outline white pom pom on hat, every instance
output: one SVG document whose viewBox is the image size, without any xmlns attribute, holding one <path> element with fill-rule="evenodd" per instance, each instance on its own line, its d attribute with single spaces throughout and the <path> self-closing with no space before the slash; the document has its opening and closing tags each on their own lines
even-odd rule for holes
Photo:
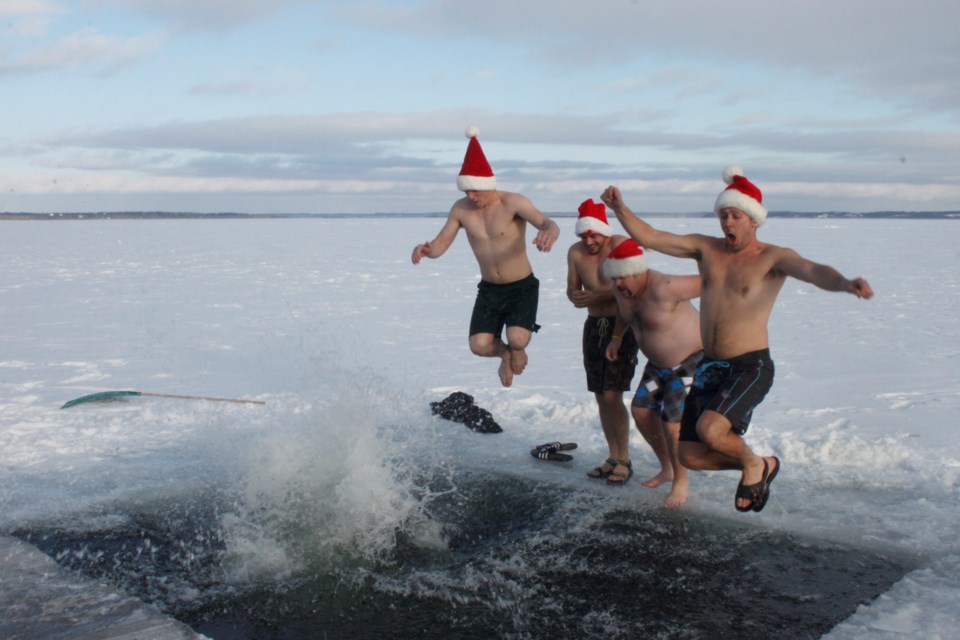
<svg viewBox="0 0 960 640">
<path fill-rule="evenodd" d="M 725 208 L 734 208 L 743 212 L 760 226 L 764 223 L 768 213 L 762 202 L 762 194 L 759 188 L 757 187 L 744 176 L 742 168 L 734 163 L 725 167 L 722 174 L 724 182 L 729 185 L 718 197 L 714 206 L 714 212 L 718 213 Z"/>
<path fill-rule="evenodd" d="M 479 133 L 478 127 L 471 126 L 466 129 L 465 134 L 469 141 L 462 167 L 457 179 L 457 187 L 462 191 L 491 191 L 496 189 L 496 180 L 493 172 L 484 154 L 477 137 Z"/>
<path fill-rule="evenodd" d="M 728 164 L 723 171 L 722 176 L 724 183 L 728 185 L 732 184 L 733 180 L 735 176 L 743 176 L 744 174 L 743 169 L 739 165 L 733 164 Z"/>
</svg>

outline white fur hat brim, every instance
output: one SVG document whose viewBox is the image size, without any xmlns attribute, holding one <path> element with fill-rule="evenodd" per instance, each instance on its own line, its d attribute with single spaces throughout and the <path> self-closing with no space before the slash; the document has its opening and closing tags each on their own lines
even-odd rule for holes
<svg viewBox="0 0 960 640">
<path fill-rule="evenodd" d="M 718 213 L 725 208 L 734 208 L 744 212 L 749 217 L 759 226 L 763 224 L 767 216 L 767 209 L 755 199 L 740 192 L 735 189 L 729 189 L 722 192 L 718 197 L 714 206 L 714 212 Z"/>
<path fill-rule="evenodd" d="M 647 265 L 645 257 L 641 255 L 620 259 L 613 259 L 607 258 L 603 264 L 603 270 L 604 276 L 608 279 L 619 278 L 623 278 L 639 274 L 647 270 Z"/>
<path fill-rule="evenodd" d="M 575 229 L 575 235 L 580 236 L 588 232 L 590 232 L 607 237 L 613 236 L 612 229 L 609 224 L 604 223 L 595 217 L 583 216 L 578 219 Z"/>
<path fill-rule="evenodd" d="M 493 176 L 479 176 L 459 175 L 457 179 L 457 186 L 460 191 L 491 191 L 496 190 L 496 178 Z"/>
</svg>

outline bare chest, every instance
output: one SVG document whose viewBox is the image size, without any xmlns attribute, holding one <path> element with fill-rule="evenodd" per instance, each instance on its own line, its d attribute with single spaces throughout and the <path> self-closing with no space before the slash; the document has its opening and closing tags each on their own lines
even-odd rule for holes
<svg viewBox="0 0 960 640">
<path fill-rule="evenodd" d="M 713 260 L 705 262 L 701 269 L 702 287 L 702 295 L 705 300 L 716 299 L 745 302 L 762 300 L 775 298 L 783 283 L 784 277 L 775 272 L 769 260 L 762 253 L 752 256 L 716 256 Z"/>
<path fill-rule="evenodd" d="M 604 277 L 602 268 L 603 258 L 600 256 L 583 255 L 577 260 L 575 266 L 578 275 L 585 289 L 592 291 L 599 291 L 608 289 L 611 282 Z"/>
</svg>

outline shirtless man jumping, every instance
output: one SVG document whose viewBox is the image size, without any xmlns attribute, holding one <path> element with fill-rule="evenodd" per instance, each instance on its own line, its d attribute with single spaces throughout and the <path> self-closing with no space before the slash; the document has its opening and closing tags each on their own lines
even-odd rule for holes
<svg viewBox="0 0 960 640">
<path fill-rule="evenodd" d="M 648 269 L 642 247 L 634 239 L 625 239 L 612 249 L 604 264 L 604 274 L 611 279 L 618 310 L 614 331 L 615 338 L 607 348 L 606 357 L 613 362 L 622 357 L 620 343 L 631 333 L 635 338 L 640 350 L 648 359 L 632 402 L 631 410 L 638 428 L 657 456 L 661 466 L 659 473 L 642 483 L 646 487 L 655 488 L 665 483 L 672 483 L 665 501 L 666 508 L 676 508 L 686 503 L 689 494 L 687 469 L 679 462 L 678 443 L 681 417 L 694 372 L 703 354 L 699 328 L 700 322 L 699 313 L 690 301 L 700 295 L 700 277 L 695 275 L 682 276 L 670 275 Z"/>
<path fill-rule="evenodd" d="M 510 387 L 514 376 L 522 373 L 528 360 L 525 350 L 533 334 L 540 327 L 535 323 L 539 296 L 539 281 L 534 275 L 526 252 L 525 235 L 527 222 L 539 230 L 532 243 L 542 252 L 549 252 L 561 232 L 558 225 L 535 207 L 529 199 L 519 194 L 496 190 L 495 178 L 476 137 L 478 131 L 472 127 L 466 131 L 470 141 L 457 184 L 467 195 L 454 203 L 444 226 L 433 240 L 417 245 L 412 251 L 412 262 L 416 265 L 425 257 L 436 259 L 444 254 L 463 227 L 480 268 L 481 279 L 470 325 L 469 343 L 471 351 L 478 356 L 500 358 L 499 376 L 503 386 Z M 506 341 L 500 336 L 506 325 Z"/>
<path fill-rule="evenodd" d="M 610 185 L 601 196 L 604 203 L 613 210 L 629 235 L 647 247 L 672 256 L 696 260 L 701 278 L 700 329 L 705 355 L 697 373 L 682 416 L 679 455 L 682 463 L 693 470 L 739 469 L 743 473 L 735 495 L 735 507 L 742 512 L 762 510 L 768 500 L 770 484 L 780 471 L 781 461 L 775 456 L 758 457 L 743 441 L 753 411 L 772 385 L 774 370 L 768 347 L 768 321 L 779 292 L 788 276 L 807 282 L 827 291 L 846 292 L 868 300 L 874 293 L 865 278 L 847 279 L 834 268 L 807 260 L 791 249 L 758 241 L 755 233 L 767 216 L 760 190 L 743 176 L 741 168 L 731 165 L 724 170 L 724 180 L 729 186 L 718 197 L 714 206 L 723 234 L 722 238 L 695 234 L 680 235 L 658 230 L 636 217 L 623 200 L 619 189 Z"/>
</svg>

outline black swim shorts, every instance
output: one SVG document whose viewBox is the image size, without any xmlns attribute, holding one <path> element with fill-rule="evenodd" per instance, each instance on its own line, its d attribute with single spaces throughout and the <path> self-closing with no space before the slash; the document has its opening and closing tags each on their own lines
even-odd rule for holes
<svg viewBox="0 0 960 640">
<path fill-rule="evenodd" d="M 606 349 L 612 337 L 616 317 L 604 317 L 588 316 L 583 327 L 582 344 L 583 360 L 588 390 L 594 393 L 601 393 L 608 390 L 625 392 L 630 390 L 632 381 L 638 361 L 638 345 L 633 331 L 629 328 L 624 332 L 617 360 L 613 362 L 606 360 Z"/>
<path fill-rule="evenodd" d="M 482 281 L 478 284 L 478 291 L 471 319 L 469 332 L 470 336 L 480 333 L 489 333 L 499 337 L 504 327 L 517 326 L 536 332 L 540 327 L 536 322 L 539 294 L 539 280 L 532 274 L 516 282 L 505 284 L 498 284 Z"/>
<path fill-rule="evenodd" d="M 705 356 L 696 371 L 694 381 L 687 398 L 681 422 L 680 441 L 699 442 L 697 423 L 701 415 L 708 410 L 719 413 L 730 421 L 733 431 L 742 436 L 747 431 L 754 408 L 758 406 L 772 386 L 774 375 L 774 366 L 768 348 L 744 354 L 727 360 L 718 360 Z"/>
</svg>

